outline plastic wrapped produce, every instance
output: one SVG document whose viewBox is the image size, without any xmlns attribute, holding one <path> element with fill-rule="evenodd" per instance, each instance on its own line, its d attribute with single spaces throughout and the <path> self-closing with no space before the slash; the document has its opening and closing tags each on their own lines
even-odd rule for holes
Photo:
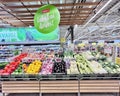
<svg viewBox="0 0 120 96">
<path fill-rule="evenodd" d="M 77 64 L 75 60 L 72 60 L 70 63 L 70 74 L 79 74 L 78 67 L 77 69 Z M 68 71 L 68 73 L 69 73 L 69 72 Z"/>
<path fill-rule="evenodd" d="M 54 64 L 52 60 L 53 59 L 47 59 L 47 60 L 43 62 L 42 69 L 40 73 L 41 74 L 45 75 L 50 74 L 52 74 L 53 64 Z"/>
<path fill-rule="evenodd" d="M 64 61 L 65 60 L 55 60 L 54 64 L 53 73 L 54 74 L 65 74 L 66 72 L 66 65 Z"/>
</svg>

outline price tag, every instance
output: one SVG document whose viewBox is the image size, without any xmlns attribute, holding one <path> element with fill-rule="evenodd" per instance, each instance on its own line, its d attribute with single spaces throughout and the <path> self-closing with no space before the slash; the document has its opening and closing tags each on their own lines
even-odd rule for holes
<svg viewBox="0 0 120 96">
<path fill-rule="evenodd" d="M 29 50 L 29 54 L 30 53 L 36 52 L 34 51 L 37 49 L 33 48 L 29 48 L 28 52 Z"/>
<path fill-rule="evenodd" d="M 28 53 L 29 47 L 24 46 L 22 50 L 22 53 Z"/>
<path fill-rule="evenodd" d="M 93 46 L 97 45 L 95 44 L 97 43 L 92 43 Z"/>
<path fill-rule="evenodd" d="M 112 47 L 110 46 L 106 46 L 104 50 L 104 53 L 112 54 Z"/>
<path fill-rule="evenodd" d="M 60 38 L 60 41 L 61 43 L 65 43 L 66 39 L 65 41 L 65 38 Z"/>
</svg>

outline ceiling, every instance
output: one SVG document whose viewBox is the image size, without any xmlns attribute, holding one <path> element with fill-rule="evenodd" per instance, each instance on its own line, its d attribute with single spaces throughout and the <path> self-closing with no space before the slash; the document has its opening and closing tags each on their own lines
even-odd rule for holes
<svg viewBox="0 0 120 96">
<path fill-rule="evenodd" d="M 120 39 L 120 0 L 104 0 L 107 2 L 101 7 L 100 7 L 96 13 L 97 14 L 91 14 L 91 16 L 89 16 L 89 17 L 83 25 L 79 25 L 76 29 L 74 33 L 75 39 L 76 40 L 109 40 Z M 105 8 L 104 5 L 109 1 L 111 1 Z M 64 37 L 65 37 L 68 32 L 67 31 L 64 35 Z M 99 12 L 99 10 L 100 10 L 102 11 Z M 67 39 L 70 39 L 70 35 L 69 38 Z M 103 10 L 100 9 L 104 8 L 103 9 Z M 97 13 L 98 12 L 98 15 Z"/>
<path fill-rule="evenodd" d="M 61 15 L 60 25 L 73 25 L 77 24 L 80 25 L 84 24 L 91 14 L 95 12 L 94 11 L 102 2 L 102 0 L 0 0 L 1 5 L 0 8 L 0 20 L 1 24 L 0 26 L 3 27 L 12 26 L 17 27 L 33 26 L 33 20 L 35 12 L 43 5 L 48 4 L 52 4 L 56 6 L 59 10 Z"/>
<path fill-rule="evenodd" d="M 119 33 L 120 31 L 119 27 L 120 25 L 118 9 L 120 4 L 120 0 L 0 0 L 0 27 L 23 27 L 34 26 L 33 21 L 35 12 L 43 5 L 50 4 L 54 5 L 59 9 L 61 16 L 60 27 L 61 37 L 67 37 L 65 36 L 69 33 L 68 32 L 67 30 L 70 25 L 79 25 L 75 28 L 74 32 L 75 38 L 76 40 L 89 39 L 96 39 L 104 37 L 104 39 L 110 37 L 108 38 L 114 37 L 118 37 L 118 39 L 120 34 Z M 106 7 L 105 5 L 109 2 L 109 3 Z M 71 37 L 67 38 L 70 39 L 70 38 Z"/>
</svg>

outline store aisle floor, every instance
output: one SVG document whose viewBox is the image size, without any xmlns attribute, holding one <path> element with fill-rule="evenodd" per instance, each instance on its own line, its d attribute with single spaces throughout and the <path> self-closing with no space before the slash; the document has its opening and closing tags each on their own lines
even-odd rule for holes
<svg viewBox="0 0 120 96">
<path fill-rule="evenodd" d="M 81 96 L 118 96 L 115 94 L 81 94 Z M 41 95 L 44 96 L 79 96 L 76 94 L 43 94 L 45 95 Z M 6 96 L 39 96 L 39 94 L 35 93 L 37 94 L 10 94 Z M 0 96 L 4 96 L 1 94 L 0 92 Z"/>
<path fill-rule="evenodd" d="M 39 94 L 9 94 L 6 96 L 39 96 Z M 0 94 L 0 96 L 3 96 L 3 94 Z"/>
</svg>

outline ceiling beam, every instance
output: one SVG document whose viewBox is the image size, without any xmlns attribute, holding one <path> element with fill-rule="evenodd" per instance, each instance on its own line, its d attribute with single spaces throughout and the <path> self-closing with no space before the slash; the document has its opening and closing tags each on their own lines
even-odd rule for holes
<svg viewBox="0 0 120 96">
<path fill-rule="evenodd" d="M 82 20 L 62 20 L 59 22 L 80 22 L 84 20 Z"/>
<path fill-rule="evenodd" d="M 31 16 L 30 14 L 16 14 L 16 16 L 20 17 Z M 76 15 L 76 14 L 62 14 L 61 17 L 71 16 L 69 17 L 74 16 Z M 77 15 L 77 17 L 80 16 L 88 16 L 90 14 L 77 14 Z M 4 16 L 4 15 L 3 14 L 3 16 Z M 7 15 L 6 14 L 6 16 L 7 16 Z M 32 15 L 32 17 L 33 17 L 33 16 Z"/>
<path fill-rule="evenodd" d="M 82 20 L 82 21 L 87 19 L 75 18 L 62 18 L 60 19 L 64 21 L 69 20 Z M 31 18 L 21 18 L 22 21 L 26 20 L 27 21 L 33 21 L 35 19 Z M 12 21 L 15 21 L 19 19 L 12 18 Z M 5 20 L 10 20 L 10 18 L 6 18 Z"/>
<path fill-rule="evenodd" d="M 67 23 L 66 22 L 68 23 L 69 22 L 83 22 L 85 20 L 61 20 L 60 23 L 63 22 Z M 23 21 L 27 23 L 28 22 L 35 23 L 32 21 Z"/>
<path fill-rule="evenodd" d="M 16 23 L 12 23 L 12 25 L 21 25 L 19 24 L 26 25 L 24 23 L 20 22 L 14 22 Z"/>
<path fill-rule="evenodd" d="M 4 16 L 0 16 L 0 18 L 13 18 L 13 16 L 9 16 L 8 15 Z"/>
<path fill-rule="evenodd" d="M 35 18 L 19 18 L 22 20 L 33 20 Z"/>
<path fill-rule="evenodd" d="M 82 12 L 80 13 L 60 13 L 60 15 L 69 15 L 73 14 L 78 15 L 89 15 L 91 13 L 86 12 Z"/>
<path fill-rule="evenodd" d="M 1 6 L 1 9 L 5 10 L 7 12 L 9 13 L 10 16 L 7 17 L 12 17 L 12 16 L 15 17 L 17 19 L 20 20 L 22 23 L 25 23 L 21 21 L 16 15 L 13 14 L 10 10 L 7 9 L 6 6 L 3 5 L 3 6 Z M 6 17 L 7 15 L 5 16 Z M 0 2 L 1 3 L 1 2 Z M 2 5 L 2 4 L 1 5 Z M 3 17 L 3 16 L 2 16 Z"/>
<path fill-rule="evenodd" d="M 1 2 L 6 3 L 16 3 L 21 1 L 24 2 L 36 2 L 34 1 L 38 2 L 38 0 L 4 0 L 0 0 Z M 46 1 L 48 0 L 43 0 Z M 39 0 L 40 1 L 42 0 Z"/>
<path fill-rule="evenodd" d="M 71 18 L 69 17 L 76 18 L 83 18 L 84 19 L 88 17 L 89 16 L 84 16 L 76 15 L 78 16 L 72 15 L 61 15 L 61 18 Z M 15 16 L 19 17 L 20 21 L 21 20 L 24 18 L 34 18 L 34 16 L 28 15 L 17 15 Z M 0 18 L 9 18 L 9 16 L 5 15 L 7 16 L 0 16 Z M 11 15 L 10 17 L 12 17 Z"/>
<path fill-rule="evenodd" d="M 12 10 L 13 13 L 19 13 L 17 14 L 22 13 L 28 13 L 28 11 L 26 10 Z M 80 13 L 91 13 L 89 11 L 93 10 L 89 8 L 89 10 L 88 10 L 85 8 L 86 9 L 82 8 L 81 7 Z M 36 13 L 37 10 L 30 10 L 31 13 Z M 77 11 L 79 9 L 72 11 L 73 12 Z M 63 11 L 61 12 L 60 10 L 60 13 L 63 13 Z M 66 9 L 69 10 L 73 10 L 71 9 Z"/>
<path fill-rule="evenodd" d="M 86 2 L 84 3 L 68 3 L 64 4 L 66 3 L 62 4 L 51 4 L 57 7 L 61 7 L 70 6 L 95 6 L 99 4 L 99 2 Z M 26 7 L 31 8 L 38 8 L 44 5 L 25 5 Z M 3 4 L 7 3 L 11 2 L 10 3 L 14 1 L 15 3 L 15 0 L 0 0 Z M 13 8 L 17 7 L 17 6 L 13 5 L 15 6 L 8 6 L 12 8 Z M 29 0 L 25 0 L 28 2 L 31 2 Z M 18 7 L 19 8 L 20 8 L 22 7 L 18 5 Z M 21 1 L 17 0 L 17 2 L 19 2 Z M 24 0 L 21 2 L 24 2 L 26 1 Z M 37 3 L 38 1 L 39 0 L 36 1 Z M 33 0 L 34 1 L 35 3 L 35 0 Z"/>
<path fill-rule="evenodd" d="M 82 25 L 84 23 L 61 23 L 58 25 L 73 25 L 77 24 L 78 25 Z M 28 23 L 28 25 L 34 26 L 34 24 L 32 23 Z"/>
<path fill-rule="evenodd" d="M 60 20 L 87 20 L 85 19 L 77 18 L 73 19 L 75 18 L 63 18 Z"/>
<path fill-rule="evenodd" d="M 66 22 L 61 22 L 59 25 L 65 24 L 70 25 L 75 25 L 77 24 L 80 25 L 84 23 L 80 22 L 70 22 L 64 23 Z M 29 22 L 25 24 L 29 25 L 34 26 L 34 24 Z"/>
<path fill-rule="evenodd" d="M 76 13 L 78 11 L 84 11 L 80 13 L 82 14 L 83 13 L 87 14 L 88 13 L 89 13 L 95 9 L 93 8 L 84 8 L 78 9 L 74 9 L 68 8 L 70 9 L 59 9 L 60 13 L 69 12 L 73 11 L 72 12 L 72 13 Z M 30 13 L 25 10 L 25 11 L 20 10 L 16 10 L 16 7 L 14 11 L 12 8 L 12 12 L 15 13 Z M 35 14 L 37 10 L 30 10 L 30 12 L 34 14 L 34 12 Z M 21 8 L 25 8 L 25 9 L 27 8 L 23 7 Z M 9 9 L 11 9 L 10 7 Z M 19 8 L 18 7 L 18 9 L 19 9 Z M 87 12 L 84 12 L 85 11 Z"/>
<path fill-rule="evenodd" d="M 69 15 L 65 16 L 61 16 L 61 18 L 81 18 L 85 19 L 89 16 L 76 16 L 74 15 L 70 16 L 72 15 Z"/>
<path fill-rule="evenodd" d="M 89 15 L 91 13 L 89 12 L 82 12 L 76 13 L 78 12 L 72 13 L 65 13 L 61 12 L 60 15 L 69 15 L 73 14 L 80 15 Z M 30 14 L 28 11 L 18 12 L 20 11 L 16 12 L 18 11 L 14 12 L 15 13 L 19 15 L 19 14 L 23 15 Z M 33 13 L 30 11 L 32 14 L 35 14 L 35 12 Z"/>
<path fill-rule="evenodd" d="M 84 23 L 79 23 L 75 22 L 77 23 L 61 23 L 58 25 L 76 25 L 74 24 L 80 25 Z"/>
</svg>

